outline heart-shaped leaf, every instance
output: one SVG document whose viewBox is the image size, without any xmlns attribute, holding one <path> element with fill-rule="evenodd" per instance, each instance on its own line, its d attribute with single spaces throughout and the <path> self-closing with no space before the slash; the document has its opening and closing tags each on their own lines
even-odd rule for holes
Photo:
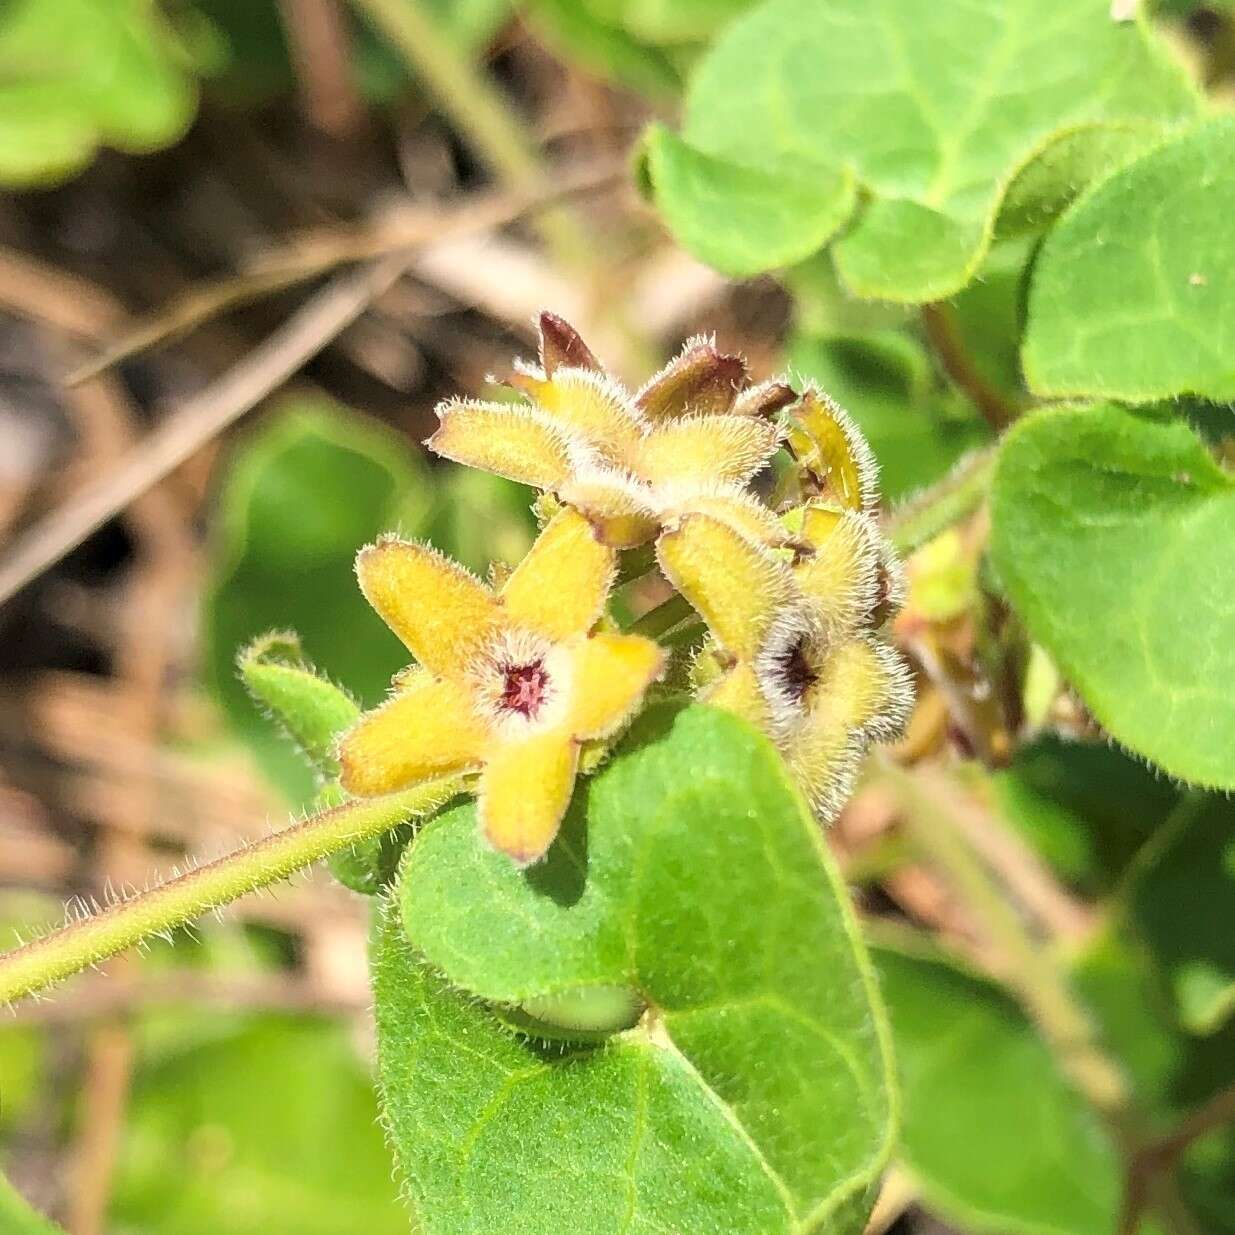
<svg viewBox="0 0 1235 1235">
<path fill-rule="evenodd" d="M 1222 117 L 1158 147 L 1121 170 L 1074 205 L 1047 238 L 1033 273 L 1024 351 L 1025 370 L 1033 388 L 1046 395 L 1093 395 L 1143 402 L 1190 393 L 1222 401 L 1235 399 L 1235 309 L 1229 272 L 1235 259 L 1235 118 Z"/>
<path fill-rule="evenodd" d="M 384 924 L 375 967 L 380 1071 L 387 1117 L 420 1228 L 428 1235 L 502 1231 L 541 1235 L 671 1230 L 682 1235 L 859 1232 L 892 1137 L 883 1018 L 845 895 L 819 834 L 770 743 L 735 718 L 706 707 L 661 707 L 644 714 L 609 765 L 577 797 L 562 834 L 543 864 L 522 872 L 482 841 L 471 805 L 450 811 L 423 829 L 404 860 L 399 901 Z M 587 1046 L 544 1045 L 512 1027 L 513 1016 L 480 1004 L 521 1005 L 595 986 L 631 990 L 646 1009 L 636 1025 Z"/>
<path fill-rule="evenodd" d="M 1212 787 L 1235 788 L 1235 612 L 1235 555 L 1231 550 L 1231 530 L 1235 525 L 1235 481 L 1217 466 L 1195 434 L 1184 423 L 1105 405 L 1044 411 L 1020 423 L 1004 440 L 993 488 L 991 552 L 1001 580 L 1034 637 L 1045 646 L 1100 721 L 1116 739 L 1181 779 Z"/>
<path fill-rule="evenodd" d="M 743 167 L 774 174 L 796 163 L 851 169 L 868 200 L 833 249 L 841 276 L 856 295 L 918 303 L 950 296 L 973 278 L 989 245 L 1001 201 L 1007 187 L 1066 134 L 1072 134 L 1064 162 L 1070 174 L 1102 168 L 1110 145 L 1103 127 L 1143 123 L 1156 129 L 1196 115 L 1197 100 L 1182 71 L 1138 23 L 1112 23 L 1109 0 L 995 0 L 978 6 L 966 0 L 768 0 L 729 24 L 691 78 L 682 136 L 692 148 L 734 165 L 726 182 L 735 200 L 750 199 L 755 189 L 736 186 Z M 723 211 L 719 175 L 711 176 L 712 192 L 698 203 L 671 177 L 654 185 L 662 209 L 688 248 L 711 217 Z M 1053 165 L 1042 174 L 1018 179 L 1017 219 L 1043 221 L 1060 206 L 1060 177 Z M 838 202 L 836 181 L 819 185 Z M 688 229 L 681 220 L 699 210 Z"/>
</svg>

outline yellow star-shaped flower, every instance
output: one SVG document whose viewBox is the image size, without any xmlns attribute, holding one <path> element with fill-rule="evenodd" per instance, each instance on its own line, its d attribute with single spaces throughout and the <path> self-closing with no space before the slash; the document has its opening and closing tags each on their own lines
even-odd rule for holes
<svg viewBox="0 0 1235 1235">
<path fill-rule="evenodd" d="M 656 547 L 663 572 L 708 622 L 720 674 L 702 688 L 702 699 L 740 714 L 767 733 L 776 743 L 819 817 L 830 821 L 848 796 L 861 754 L 871 741 L 895 738 L 907 719 L 912 693 L 907 669 L 896 652 L 868 629 L 877 619 L 877 547 L 862 544 L 862 524 L 851 515 L 836 522 L 805 572 L 741 534 L 733 525 L 707 515 L 692 513 L 661 535 Z"/>
<path fill-rule="evenodd" d="M 647 542 L 665 525 L 689 511 L 706 511 L 728 520 L 762 543 L 782 544 L 786 532 L 772 512 L 745 489 L 750 479 L 764 467 L 780 443 L 780 430 L 767 417 L 798 398 L 792 388 L 775 381 L 752 387 L 742 359 L 720 353 L 711 340 L 698 337 L 633 396 L 604 371 L 578 334 L 558 317 L 541 314 L 539 366 L 517 364 L 511 382 L 531 400 L 523 405 L 452 399 L 438 406 L 440 427 L 427 443 L 439 455 L 555 493 L 590 519 L 604 542 L 622 549 Z"/>
<path fill-rule="evenodd" d="M 616 569 L 614 551 L 598 542 L 588 521 L 568 508 L 552 520 L 497 593 L 430 547 L 389 537 L 359 552 L 356 570 L 364 595 L 420 663 L 399 676 L 392 698 L 364 716 L 341 741 L 339 753 L 342 787 L 359 796 L 377 796 L 450 772 L 478 771 L 478 808 L 483 831 L 493 845 L 522 865 L 537 861 L 553 841 L 572 794 L 581 742 L 610 737 L 625 724 L 664 665 L 659 646 L 640 636 L 595 631 Z"/>
</svg>

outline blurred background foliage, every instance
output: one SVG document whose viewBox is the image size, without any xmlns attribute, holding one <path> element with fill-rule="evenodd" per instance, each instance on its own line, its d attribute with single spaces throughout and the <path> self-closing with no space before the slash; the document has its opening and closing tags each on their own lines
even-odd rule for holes
<svg viewBox="0 0 1235 1235">
<path fill-rule="evenodd" d="M 207 858 L 311 801 L 312 782 L 235 681 L 235 649 L 271 627 L 294 627 L 310 657 L 367 704 L 380 699 L 403 654 L 353 586 L 354 550 L 386 529 L 429 540 L 476 571 L 519 559 L 535 531 L 526 490 L 430 461 L 420 447 L 438 397 L 476 392 L 530 346 L 532 314 L 547 306 L 574 320 L 621 375 L 635 382 L 699 329 L 746 354 L 759 377 L 787 367 L 847 405 L 875 447 L 891 503 L 908 499 L 996 436 L 983 400 L 1015 415 L 1032 403 L 1017 359 L 1036 233 L 997 244 L 941 322 L 910 307 L 853 299 L 823 253 L 745 282 L 730 282 L 678 249 L 628 181 L 630 147 L 648 121 L 675 122 L 690 69 L 748 0 L 0 0 L 0 380 L 0 527 L 6 542 L 142 451 L 175 407 L 220 401 L 219 377 L 264 342 L 337 265 L 378 252 L 395 207 L 420 242 L 361 319 L 332 333 L 236 427 L 206 435 L 171 471 L 0 608 L 0 924 L 24 934 L 191 857 Z M 205 923 L 0 1022 L 0 1164 L 20 1190 L 75 1235 L 279 1235 L 406 1230 L 370 1084 L 365 904 L 320 873 Z M 1235 1232 L 1235 1145 L 1227 1116 L 1173 1145 L 1168 1136 L 1235 1081 L 1235 823 L 1229 801 L 1185 791 L 1108 741 L 1046 655 L 1013 622 L 984 557 L 985 527 L 964 524 L 915 555 L 898 635 L 919 672 L 921 702 L 904 751 L 963 769 L 938 793 L 986 839 L 985 856 L 1012 880 L 1181 1166 L 1178 1231 Z M 914 848 L 886 786 L 872 778 L 830 836 L 875 937 L 905 1088 L 905 1132 L 879 1231 L 1115 1235 L 1128 1167 L 1015 1001 L 972 913 Z M 469 91 L 482 79 L 501 90 L 556 177 L 608 176 L 577 203 L 585 256 L 572 258 L 513 198 L 504 219 L 460 228 L 468 210 L 520 187 L 467 125 Z M 1235 41 L 1230 5 L 1164 0 L 1152 12 L 1161 37 L 1216 100 L 1231 96 Z M 458 89 L 453 102 L 393 32 L 410 13 L 442 39 Z M 118 341 L 131 343 L 120 366 L 74 387 L 61 378 Z M 1196 399 L 1188 408 L 1230 456 L 1230 408 Z M 0 1228 L 44 1231 L 0 1181 Z M 655 586 L 621 601 L 639 609 L 656 602 Z"/>
</svg>

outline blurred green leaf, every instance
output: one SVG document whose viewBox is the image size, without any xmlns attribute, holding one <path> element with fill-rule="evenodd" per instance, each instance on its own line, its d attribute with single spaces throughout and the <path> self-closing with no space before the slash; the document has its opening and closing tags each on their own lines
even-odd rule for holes
<svg viewBox="0 0 1235 1235">
<path fill-rule="evenodd" d="M 792 371 L 817 384 L 848 411 L 869 440 L 879 464 L 882 490 L 888 501 L 896 501 L 942 477 L 963 454 L 989 440 L 990 430 L 959 400 L 939 386 L 924 349 L 909 335 L 895 331 L 880 331 L 861 336 L 815 337 L 799 334 L 790 341 L 786 358 Z"/>
<path fill-rule="evenodd" d="M 1064 879 L 1091 896 L 1110 891 L 1139 849 L 1168 816 L 1179 800 L 1179 790 L 1147 767 L 1110 744 L 1067 740 L 1048 733 L 1017 749 L 1010 766 L 994 774 L 992 781 L 1003 816 L 1019 830 Z"/>
<path fill-rule="evenodd" d="M 546 861 L 523 872 L 481 840 L 471 804 L 448 812 L 420 832 L 401 867 L 400 906 L 386 921 L 375 963 L 380 1070 L 385 1108 L 421 1231 L 551 1235 L 664 1230 L 735 1235 L 824 1230 L 837 1235 L 860 1233 L 892 1136 L 882 1015 L 842 887 L 818 832 L 771 745 L 739 721 L 707 707 L 661 707 L 645 712 L 615 756 L 578 797 Z M 592 1047 L 537 1044 L 475 998 L 511 1005 L 597 986 L 634 990 L 655 1008 L 639 1024 Z"/>
<path fill-rule="evenodd" d="M 435 546 L 483 578 L 494 561 L 514 566 L 522 559 L 536 536 L 537 524 L 532 508 L 536 495 L 533 490 L 500 477 L 469 468 L 450 465 L 436 471 L 437 499 L 429 524 L 429 537 Z"/>
<path fill-rule="evenodd" d="M 211 531 L 211 560 L 202 616 L 204 676 L 237 733 L 251 746 L 263 767 L 299 806 L 307 803 L 315 791 L 312 776 L 290 744 L 276 732 L 247 695 L 235 668 L 236 651 L 269 629 L 293 627 L 301 638 L 306 655 L 368 705 L 380 701 L 392 675 L 407 663 L 409 655 L 362 598 L 352 570 L 356 550 L 385 530 L 418 535 L 430 498 L 426 473 L 418 458 L 398 436 L 326 400 L 298 398 L 283 403 L 234 448 L 224 466 Z"/>
<path fill-rule="evenodd" d="M 1181 779 L 1212 787 L 1235 788 L 1235 694 L 1227 686 L 1235 677 L 1235 559 L 1229 549 L 1230 529 L 1235 523 L 1235 482 L 1216 465 L 1203 445 L 1186 424 L 1105 405 L 1044 410 L 1020 422 L 1004 439 L 992 492 L 992 557 L 1002 582 L 1034 638 L 1044 646 L 1103 725 L 1119 741 Z"/>
<path fill-rule="evenodd" d="M 19 186 L 45 185 L 64 179 L 83 169 L 102 145 L 133 152 L 147 152 L 175 142 L 186 131 L 196 111 L 197 93 L 189 55 L 155 5 L 124 0 L 9 0 L 0 7 L 0 183 Z"/>
<path fill-rule="evenodd" d="M 1078 202 L 1047 238 L 1034 271 L 1024 352 L 1025 368 L 1034 390 L 1047 395 L 1089 395 L 1144 402 L 1191 393 L 1219 400 L 1235 400 L 1235 314 L 1231 310 L 1229 271 L 1235 254 L 1235 118 L 1224 116 L 1166 143 L 1130 164 Z"/>
<path fill-rule="evenodd" d="M 737 14 L 752 6 L 752 0 L 582 0 L 582 6 L 607 23 L 624 27 L 637 37 L 653 44 L 690 43 L 701 42 L 711 37 Z"/>
<path fill-rule="evenodd" d="M 852 169 L 868 198 L 833 249 L 842 278 L 858 296 L 919 303 L 949 297 L 973 278 L 990 243 L 1001 198 L 1018 171 L 1033 162 L 1060 135 L 1091 125 L 1097 144 L 1080 159 L 1074 142 L 1064 169 L 1070 175 L 1097 163 L 1107 144 L 1101 126 L 1143 122 L 1158 129 L 1196 114 L 1198 101 L 1181 68 L 1153 41 L 1142 24 L 1111 22 L 1109 0 L 999 0 L 977 7 L 967 0 L 829 0 L 768 0 L 731 22 L 696 68 L 688 92 L 682 137 L 692 147 L 733 165 L 733 181 L 744 167 L 775 173 L 796 162 Z M 1022 214 L 1058 208 L 1061 169 L 1019 182 L 1016 209 Z M 690 209 L 689 200 L 666 200 L 674 189 L 657 186 L 658 201 L 671 222 Z M 709 218 L 719 212 L 714 196 L 705 202 Z"/>
<path fill-rule="evenodd" d="M 736 165 L 698 150 L 657 123 L 645 135 L 642 155 L 647 161 L 647 173 L 668 225 L 682 246 L 709 265 L 732 277 L 742 277 L 800 262 L 819 250 L 837 231 L 854 208 L 855 190 L 852 176 L 840 167 L 817 166 L 798 158 L 777 171 Z"/>
<path fill-rule="evenodd" d="M 622 26 L 605 20 L 580 0 L 524 0 L 523 6 L 533 27 L 548 45 L 568 60 L 605 78 L 652 98 L 674 98 L 681 88 L 681 79 L 672 58 L 661 49 L 640 40 Z"/>
<path fill-rule="evenodd" d="M 1148 846 L 1137 865 L 1128 890 L 1130 912 L 1139 934 L 1162 969 L 1177 1006 L 1180 1021 L 1190 1032 L 1207 1034 L 1221 1026 L 1235 1009 L 1235 806 L 1223 799 L 1195 797 L 1184 800 L 1165 829 Z"/>
<path fill-rule="evenodd" d="M 116 1169 L 110 1229 L 118 1235 L 154 1232 L 163 1235 L 329 1235 L 353 1231 L 374 1235 L 407 1235 L 407 1219 L 391 1177 L 389 1156 L 379 1127 L 373 1088 L 344 1027 L 318 1018 L 266 1014 L 228 1036 L 167 1057 L 138 1069 Z"/>
<path fill-rule="evenodd" d="M 1120 905 L 1105 929 L 1076 960 L 1072 979 L 1098 1020 L 1105 1046 L 1124 1065 L 1132 1082 L 1138 1108 L 1149 1115 L 1154 1136 L 1168 1136 L 1208 1100 L 1235 1083 L 1235 1022 L 1208 1036 L 1198 1038 L 1180 1030 L 1170 994 L 1162 988 L 1161 975 L 1137 937 L 1138 928 L 1125 903 Z M 1184 1154 L 1175 1172 L 1180 1189 L 1206 1235 L 1235 1234 L 1235 1212 L 1229 1202 L 1235 1191 L 1235 1126 L 1228 1126 L 1194 1143 Z"/>
<path fill-rule="evenodd" d="M 944 962 L 880 948 L 874 954 L 890 1016 L 904 1102 L 904 1122 L 899 1153 L 930 1210 L 969 1232 L 1001 1235 L 1094 1235 L 1113 1231 L 1121 1190 L 1120 1163 L 1093 1113 L 1064 1080 L 1035 1029 L 997 986 Z"/>
<path fill-rule="evenodd" d="M 65 1235 L 64 1231 L 30 1207 L 4 1176 L 0 1173 L 0 1230 L 6 1235 Z"/>
</svg>

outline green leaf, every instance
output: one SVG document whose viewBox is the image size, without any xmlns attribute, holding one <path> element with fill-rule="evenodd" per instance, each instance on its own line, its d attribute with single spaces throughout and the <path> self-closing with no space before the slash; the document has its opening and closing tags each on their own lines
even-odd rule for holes
<svg viewBox="0 0 1235 1235">
<path fill-rule="evenodd" d="M 35 1211 L 24 1199 L 4 1176 L 0 1173 L 0 1229 L 7 1235 L 65 1235 L 62 1229 Z"/>
<path fill-rule="evenodd" d="M 1140 933 L 1126 901 L 1117 903 L 1107 927 L 1076 960 L 1071 978 L 1099 1023 L 1104 1046 L 1123 1064 L 1132 1082 L 1139 1109 L 1148 1114 L 1154 1135 L 1169 1135 L 1196 1110 L 1235 1081 L 1235 1021 L 1206 1037 L 1197 1037 L 1180 1031 L 1169 993 L 1162 990 L 1159 971 L 1136 936 Z M 1181 1192 L 1199 1221 L 1196 1227 L 1210 1235 L 1235 1235 L 1235 1217 L 1229 1201 L 1235 1190 L 1235 1127 L 1228 1126 L 1190 1145 L 1175 1171 Z"/>
<path fill-rule="evenodd" d="M 0 8 L 0 183 L 18 186 L 44 185 L 70 177 L 89 163 L 98 147 L 104 145 L 142 153 L 175 142 L 186 130 L 196 112 L 196 88 L 184 50 L 154 5 L 126 0 L 10 0 Z"/>
<path fill-rule="evenodd" d="M 735 718 L 701 706 L 645 712 L 611 762 L 577 795 L 564 829 L 544 863 L 522 872 L 480 838 L 472 805 L 450 811 L 425 827 L 408 851 L 401 873 L 399 910 L 386 920 L 375 965 L 380 1074 L 386 1114 L 421 1231 L 559 1235 L 626 1231 L 745 1235 L 822 1230 L 838 1235 L 859 1233 L 891 1141 L 892 1117 L 881 1012 L 844 892 L 818 831 L 770 744 Z M 609 1035 L 602 1047 L 538 1043 L 475 998 L 515 1006 L 596 986 L 632 990 L 650 1007 L 634 1028 Z"/>
<path fill-rule="evenodd" d="M 1235 559 L 1229 550 L 1230 530 L 1235 523 L 1235 482 L 1218 467 L 1187 425 L 1106 405 L 1045 410 L 1019 423 L 1004 440 L 993 486 L 991 554 L 1000 579 L 1036 641 L 1041 642 L 1112 737 L 1179 778 L 1205 786 L 1235 789 L 1235 694 L 1227 686 L 1235 677 Z"/>
<path fill-rule="evenodd" d="M 815 166 L 808 160 L 796 159 L 777 171 L 741 166 L 696 149 L 660 125 L 653 125 L 644 139 L 643 155 L 647 160 L 647 172 L 669 226 L 684 249 L 731 277 L 742 277 L 797 263 L 819 250 L 845 222 L 854 207 L 855 188 L 852 176 L 839 167 Z"/>
<path fill-rule="evenodd" d="M 1143 764 L 1109 744 L 1068 740 L 1046 733 L 1018 749 L 1010 766 L 994 774 L 992 783 L 1003 815 L 1026 837 L 1062 877 L 1091 896 L 1109 892 L 1141 846 L 1174 809 L 1180 792 Z"/>
<path fill-rule="evenodd" d="M 675 98 L 680 89 L 681 79 L 673 61 L 660 49 L 639 40 L 626 28 L 604 20 L 579 0 L 525 0 L 524 6 L 528 19 L 539 35 L 568 61 L 652 98 Z"/>
<path fill-rule="evenodd" d="M 1079 200 L 1047 238 L 1033 275 L 1024 352 L 1025 370 L 1034 389 L 1046 395 L 1084 394 L 1142 402 L 1190 393 L 1218 400 L 1235 400 L 1235 314 L 1232 310 L 1229 273 L 1235 250 L 1235 118 L 1223 117 L 1186 133 L 1142 156 Z"/>
<path fill-rule="evenodd" d="M 731 164 L 776 173 L 795 162 L 852 169 L 867 201 L 833 248 L 841 276 L 858 296 L 917 303 L 948 297 L 969 282 L 982 263 L 1005 190 L 1061 134 L 1081 128 L 1142 122 L 1157 129 L 1197 114 L 1197 97 L 1179 67 L 1148 35 L 1143 23 L 1112 23 L 1107 0 L 997 0 L 976 6 L 968 0 L 834 0 L 768 0 L 732 22 L 697 68 L 688 91 L 682 137 L 690 146 Z M 1059 169 L 1051 175 L 1019 182 L 1018 213 L 1058 208 Z M 657 186 L 658 202 L 671 220 L 690 210 L 690 200 L 669 200 L 673 189 Z M 1070 163 L 1072 170 L 1098 162 L 1097 145 Z M 1037 182 L 1046 201 L 1029 192 Z"/>
<path fill-rule="evenodd" d="M 881 331 L 859 336 L 812 336 L 799 333 L 791 340 L 786 355 L 791 370 L 818 384 L 850 413 L 868 439 L 879 462 L 882 492 L 893 503 L 943 477 L 963 454 L 989 440 L 989 428 L 937 382 L 925 352 L 913 338 L 897 331 Z"/>
<path fill-rule="evenodd" d="M 1192 1033 L 1209 1034 L 1221 1026 L 1235 1009 L 1235 806 L 1223 799 L 1196 797 L 1184 800 L 1171 821 L 1141 856 L 1128 891 L 1129 910 L 1138 932 L 1162 970 L 1175 1001 L 1181 1024 Z"/>
<path fill-rule="evenodd" d="M 390 1160 L 379 1129 L 373 1087 L 344 1026 L 318 1018 L 267 1014 L 220 1038 L 142 1066 L 136 1077 L 117 1165 L 109 1229 L 175 1235 L 334 1235 L 361 1230 L 368 1235 L 407 1235 L 407 1220 L 390 1175 Z"/>
<path fill-rule="evenodd" d="M 365 705 L 380 701 L 393 674 L 407 663 L 408 654 L 363 599 L 352 571 L 356 550 L 385 530 L 420 531 L 429 495 L 422 466 L 400 437 L 328 401 L 300 399 L 284 403 L 236 446 L 226 464 L 211 528 L 211 561 L 202 617 L 205 677 L 235 730 L 249 743 L 262 766 L 298 805 L 306 804 L 315 791 L 312 775 L 286 740 L 277 733 L 248 696 L 234 668 L 237 650 L 272 628 L 293 627 L 303 640 L 305 654 L 347 685 Z"/>
<path fill-rule="evenodd" d="M 1113 1230 L 1120 1196 L 1120 1163 L 1093 1113 L 1064 1080 L 1033 1026 L 998 988 L 943 961 L 879 949 L 875 956 L 892 1025 L 904 1103 L 900 1155 L 930 1210 L 970 1232 L 997 1235 L 1087 1235 Z"/>
<path fill-rule="evenodd" d="M 691 43 L 704 41 L 739 13 L 751 6 L 751 0 L 583 0 L 581 5 L 606 22 L 624 27 L 637 37 L 652 44 Z"/>
</svg>

